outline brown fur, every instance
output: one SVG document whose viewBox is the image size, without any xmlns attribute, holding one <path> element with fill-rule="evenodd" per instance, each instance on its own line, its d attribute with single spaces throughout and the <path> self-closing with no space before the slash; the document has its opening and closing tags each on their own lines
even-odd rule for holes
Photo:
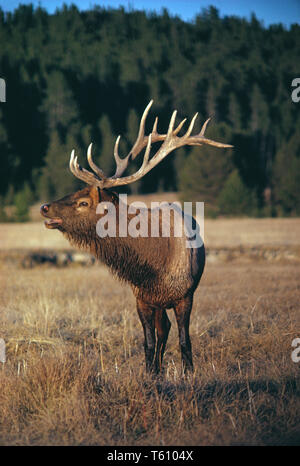
<svg viewBox="0 0 300 466">
<path fill-rule="evenodd" d="M 86 249 L 104 263 L 122 280 L 130 284 L 137 299 L 137 309 L 144 329 L 146 365 L 149 371 L 154 367 L 157 372 L 161 369 L 163 355 L 170 327 L 170 323 L 165 309 L 174 308 L 178 325 L 183 364 L 185 368 L 192 369 L 192 355 L 188 327 L 193 294 L 199 282 L 204 268 L 205 256 L 204 247 L 192 249 L 185 248 L 185 238 L 170 237 L 144 238 L 120 237 L 118 233 L 119 229 L 118 221 L 119 199 L 118 195 L 109 190 L 103 190 L 89 186 L 80 191 L 65 197 L 41 208 L 42 215 L 52 220 L 51 224 L 46 222 L 47 227 L 59 229 L 71 243 L 80 248 Z M 96 231 L 96 225 L 101 216 L 95 212 L 99 202 L 113 202 L 116 208 L 117 216 L 117 234 L 115 238 L 110 237 L 100 238 Z M 87 207 L 79 204 L 86 201 Z M 128 215 L 128 221 L 135 215 Z M 156 342 L 155 329 L 158 335 Z"/>
</svg>

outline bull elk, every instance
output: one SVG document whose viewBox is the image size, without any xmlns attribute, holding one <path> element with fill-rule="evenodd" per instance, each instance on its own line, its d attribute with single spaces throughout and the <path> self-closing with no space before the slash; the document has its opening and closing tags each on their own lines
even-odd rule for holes
<svg viewBox="0 0 300 466">
<path fill-rule="evenodd" d="M 94 163 L 90 144 L 87 153 L 87 160 L 92 171 L 82 168 L 79 164 L 73 150 L 71 154 L 69 167 L 73 174 L 88 185 L 83 189 L 51 203 L 41 205 L 41 214 L 46 217 L 45 226 L 50 229 L 59 229 L 73 245 L 86 249 L 99 260 L 103 262 L 122 280 L 130 284 L 136 299 L 137 311 L 143 327 L 146 370 L 160 372 L 167 340 L 171 325 L 166 310 L 174 308 L 178 328 L 183 370 L 193 370 L 192 351 L 189 333 L 189 325 L 194 293 L 198 285 L 204 269 L 205 261 L 205 249 L 203 243 L 198 247 L 186 248 L 186 237 L 176 237 L 172 234 L 168 237 L 135 237 L 120 235 L 117 215 L 117 233 L 115 237 L 99 237 L 96 231 L 97 222 L 103 213 L 98 214 L 97 205 L 107 202 L 114 204 L 117 214 L 121 207 L 121 199 L 111 188 L 132 183 L 140 179 L 163 160 L 171 152 L 186 145 L 199 146 L 206 144 L 221 148 L 227 148 L 232 146 L 208 139 L 204 135 L 209 119 L 205 122 L 199 134 L 191 135 L 197 115 L 194 116 L 184 136 L 178 136 L 186 120 L 186 118 L 174 129 L 177 111 L 173 112 L 166 135 L 157 132 L 158 119 L 156 117 L 151 134 L 145 136 L 145 122 L 153 101 L 146 107 L 141 119 L 137 139 L 126 158 L 120 158 L 118 149 L 120 136 L 116 140 L 114 151 L 116 166 L 115 174 L 109 177 Z M 122 176 L 130 161 L 134 159 L 145 148 L 142 165 L 136 173 L 126 176 Z M 162 143 L 154 155 L 150 158 L 151 145 L 158 142 Z M 127 213 L 127 223 L 132 218 L 132 214 Z M 150 215 L 152 209 L 146 209 Z M 181 221 L 185 221 L 182 214 Z M 159 222 L 163 221 L 160 215 Z"/>
</svg>

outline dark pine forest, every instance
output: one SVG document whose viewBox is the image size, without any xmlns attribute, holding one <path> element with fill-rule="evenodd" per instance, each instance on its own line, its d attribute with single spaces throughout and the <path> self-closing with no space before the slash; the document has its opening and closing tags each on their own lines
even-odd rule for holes
<svg viewBox="0 0 300 466">
<path fill-rule="evenodd" d="M 116 136 L 122 134 L 120 152 L 126 155 L 136 137 L 141 114 L 150 100 L 155 99 L 149 118 L 149 131 L 157 114 L 160 132 L 165 132 L 173 109 L 178 109 L 178 121 L 199 111 L 197 130 L 210 115 L 212 120 L 206 134 L 210 137 L 234 145 L 234 150 L 223 150 L 207 147 L 182 149 L 171 155 L 147 176 L 127 189 L 133 193 L 179 191 L 181 199 L 205 201 L 210 215 L 238 215 L 271 216 L 300 214 L 300 102 L 292 101 L 292 91 L 299 101 L 300 93 L 291 85 L 294 78 L 300 77 L 300 24 L 294 24 L 288 30 L 280 24 L 265 27 L 254 15 L 248 20 L 232 16 L 222 18 L 214 7 L 204 10 L 188 23 L 164 10 L 160 14 L 96 7 L 88 11 L 80 11 L 74 6 L 61 8 L 51 15 L 41 8 L 21 6 L 12 13 L 0 12 L 0 77 L 6 81 L 6 103 L 0 103 L 0 155 L 1 159 L 0 182 L 1 220 L 8 220 L 7 206 L 15 205 L 18 220 L 26 219 L 26 207 L 34 202 L 54 199 L 80 187 L 80 182 L 69 173 L 68 163 L 71 150 L 75 148 L 81 163 L 85 166 L 86 150 L 90 142 L 94 143 L 94 160 L 105 170 L 112 173 L 114 169 L 113 149 Z M 141 162 L 141 156 L 132 164 L 135 171 Z"/>
</svg>

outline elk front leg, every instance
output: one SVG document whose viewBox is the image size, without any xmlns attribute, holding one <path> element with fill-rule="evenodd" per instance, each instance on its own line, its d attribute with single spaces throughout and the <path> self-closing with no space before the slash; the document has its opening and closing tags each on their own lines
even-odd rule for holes
<svg viewBox="0 0 300 466">
<path fill-rule="evenodd" d="M 180 345 L 182 358 L 183 372 L 188 371 L 193 371 L 193 367 L 192 352 L 191 342 L 189 334 L 189 328 L 191 309 L 192 311 L 193 297 L 188 295 L 187 297 L 178 302 L 174 307 L 174 309 L 178 327 Z"/>
<path fill-rule="evenodd" d="M 157 309 L 155 312 L 155 325 L 157 333 L 157 339 L 155 359 L 155 369 L 158 374 L 161 371 L 162 363 L 166 344 L 171 326 L 170 320 L 169 320 L 165 309 Z"/>
<path fill-rule="evenodd" d="M 144 333 L 144 344 L 145 352 L 146 368 L 147 372 L 151 372 L 153 368 L 153 362 L 155 351 L 155 345 L 156 341 L 155 334 L 155 312 L 154 308 L 146 304 L 142 300 L 137 299 L 137 308 L 138 314 L 142 324 Z"/>
</svg>

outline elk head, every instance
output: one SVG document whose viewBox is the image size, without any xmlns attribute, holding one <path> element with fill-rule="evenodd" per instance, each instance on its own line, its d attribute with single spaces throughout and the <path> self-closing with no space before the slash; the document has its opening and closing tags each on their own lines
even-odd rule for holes
<svg viewBox="0 0 300 466">
<path fill-rule="evenodd" d="M 118 196 L 110 188 L 133 183 L 144 176 L 157 165 L 171 152 L 186 145 L 197 146 L 205 144 L 221 148 L 229 148 L 233 146 L 208 139 L 204 135 L 209 119 L 203 125 L 200 132 L 195 135 L 191 135 L 198 113 L 195 114 L 185 134 L 180 137 L 178 135 L 186 120 L 185 118 L 174 130 L 177 111 L 173 111 L 167 134 L 158 134 L 157 129 L 158 119 L 156 117 L 151 133 L 145 137 L 145 122 L 153 102 L 151 99 L 142 116 L 137 139 L 129 153 L 125 158 L 121 158 L 118 153 L 120 136 L 116 140 L 114 151 L 114 156 L 116 163 L 116 170 L 114 175 L 109 177 L 95 164 L 92 158 L 92 144 L 88 147 L 87 160 L 92 171 L 87 170 L 80 166 L 73 150 L 71 154 L 69 166 L 72 173 L 79 179 L 87 183 L 87 187 L 50 204 L 41 205 L 41 214 L 48 219 L 44 222 L 47 228 L 60 230 L 69 233 L 80 230 L 87 232 L 87 228 L 95 227 L 97 220 L 96 209 L 98 202 L 109 201 L 118 204 Z M 145 148 L 142 165 L 136 173 L 126 176 L 122 176 L 129 164 Z M 151 144 L 158 142 L 163 142 L 156 153 L 150 158 Z"/>
<path fill-rule="evenodd" d="M 41 207 L 41 214 L 46 217 L 45 226 L 50 229 L 58 229 L 64 232 L 68 227 L 70 221 L 73 225 L 76 220 L 81 221 L 85 219 L 92 219 L 96 211 L 96 208 L 99 201 L 99 196 L 97 187 L 93 186 L 88 186 L 81 190 L 72 194 L 66 196 L 50 204 L 43 204 Z"/>
</svg>

